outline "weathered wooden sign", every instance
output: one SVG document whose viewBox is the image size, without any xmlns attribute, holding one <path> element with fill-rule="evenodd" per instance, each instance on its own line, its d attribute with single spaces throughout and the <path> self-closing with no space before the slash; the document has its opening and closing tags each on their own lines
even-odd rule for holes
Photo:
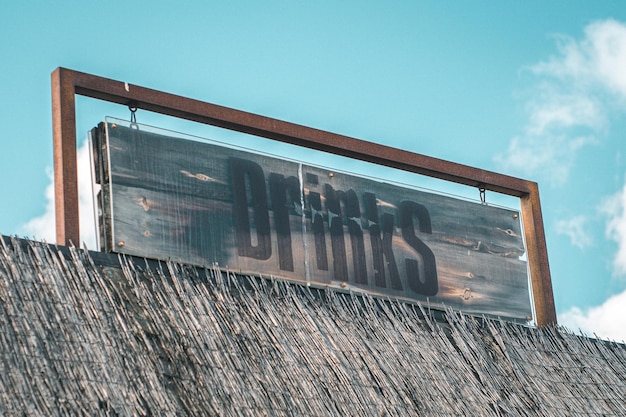
<svg viewBox="0 0 626 417">
<path fill-rule="evenodd" d="M 160 259 L 168 259 L 200 265 L 215 265 L 239 272 L 274 276 L 318 285 L 355 289 L 375 294 L 428 302 L 430 306 L 447 306 L 469 312 L 526 320 L 531 314 L 526 261 L 520 259 L 525 253 L 518 212 L 427 192 L 215 144 L 171 137 L 165 134 L 109 123 L 100 125 L 95 136 L 96 159 L 102 190 L 102 210 L 101 233 L 104 250 Z"/>
</svg>

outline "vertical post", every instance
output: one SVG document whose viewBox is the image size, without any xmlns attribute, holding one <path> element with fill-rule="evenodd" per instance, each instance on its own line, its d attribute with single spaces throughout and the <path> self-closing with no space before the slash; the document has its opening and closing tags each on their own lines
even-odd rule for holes
<svg viewBox="0 0 626 417">
<path fill-rule="evenodd" d="M 75 108 L 75 89 L 72 72 L 58 67 L 52 74 L 53 140 L 54 164 L 55 208 L 56 218 L 56 238 L 57 244 L 66 245 L 74 244 L 80 247 L 77 170 L 76 133 Z"/>
<path fill-rule="evenodd" d="M 546 242 L 540 203 L 539 192 L 537 183 L 528 181 L 530 192 L 520 198 L 530 274 L 537 326 L 543 327 L 557 324 L 557 319 L 549 267 Z"/>
</svg>

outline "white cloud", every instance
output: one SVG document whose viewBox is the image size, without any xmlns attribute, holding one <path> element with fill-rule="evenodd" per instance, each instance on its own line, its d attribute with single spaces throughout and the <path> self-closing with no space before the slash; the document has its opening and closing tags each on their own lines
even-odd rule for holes
<svg viewBox="0 0 626 417">
<path fill-rule="evenodd" d="M 585 226 L 588 220 L 585 216 L 579 215 L 570 219 L 557 221 L 556 228 L 557 233 L 567 236 L 570 240 L 572 245 L 577 247 L 582 250 L 592 245 L 594 241 L 585 228 Z"/>
<path fill-rule="evenodd" d="M 621 342 L 626 340 L 626 291 L 611 297 L 605 301 L 602 305 L 583 310 L 577 307 L 574 307 L 564 313 L 560 314 L 558 318 L 559 324 L 575 332 L 579 330 L 588 335 L 595 335 L 599 338 Z"/>
<path fill-rule="evenodd" d="M 580 330 L 589 335 L 594 334 L 601 338 L 619 341 L 626 341 L 626 290 L 621 293 L 613 296 L 608 299 L 601 305 L 583 310 L 575 306 L 558 317 L 560 324 L 574 331 Z M 613 272 L 617 275 L 626 275 L 626 181 L 622 189 L 605 200 L 599 209 L 608 217 L 606 231 L 607 237 L 615 241 L 618 247 L 613 263 Z M 582 228 L 584 224 L 584 218 L 572 218 L 570 226 L 575 230 L 578 224 Z M 567 228 L 569 221 L 565 221 L 562 226 Z M 577 232 L 573 231 L 570 237 L 575 236 Z"/>
<path fill-rule="evenodd" d="M 585 28 L 585 37 L 580 43 L 569 37 L 563 36 L 558 37 L 559 42 L 558 47 L 560 55 L 533 67 L 533 71 L 538 74 L 548 75 L 573 83 L 573 87 L 588 88 L 590 84 L 596 84 L 612 91 L 623 98 L 626 97 L 626 52 L 626 24 L 610 19 L 592 23 Z"/>
<path fill-rule="evenodd" d="M 559 186 L 565 183 L 574 164 L 577 151 L 584 146 L 595 142 L 595 137 L 585 136 L 570 138 L 565 135 L 551 135 L 545 134 L 540 136 L 525 135 L 516 137 L 512 139 L 505 155 L 497 155 L 495 159 L 497 163 L 507 171 L 520 172 L 526 177 L 542 176 L 553 186 Z"/>
<path fill-rule="evenodd" d="M 535 78 L 532 98 L 526 104 L 528 119 L 523 132 L 510 141 L 507 151 L 495 157 L 495 161 L 505 170 L 521 173 L 525 176 L 539 176 L 555 186 L 562 185 L 566 182 L 579 152 L 584 147 L 598 142 L 598 137 L 608 127 L 608 113 L 612 110 L 612 100 L 623 103 L 626 98 L 626 25 L 614 20 L 605 20 L 590 24 L 585 28 L 583 40 L 578 41 L 566 36 L 558 36 L 558 55 L 529 68 Z"/>
<path fill-rule="evenodd" d="M 606 199 L 601 208 L 602 212 L 608 216 L 606 231 L 606 236 L 616 242 L 618 247 L 617 252 L 613 261 L 614 265 L 613 269 L 615 274 L 620 275 L 626 275 L 626 183 L 620 191 Z"/>
<path fill-rule="evenodd" d="M 527 104 L 530 113 L 529 120 L 526 130 L 526 135 L 530 137 L 540 137 L 547 134 L 554 135 L 573 128 L 587 128 L 591 130 L 599 130 L 604 126 L 605 120 L 601 107 L 597 101 L 590 97 L 556 91 L 552 86 L 544 85 L 540 88 L 544 91 L 537 92 L 537 97 Z"/>
<path fill-rule="evenodd" d="M 89 142 L 85 141 L 77 150 L 80 226 L 81 239 L 80 246 L 86 245 L 91 249 L 98 249 L 96 243 L 96 235 L 93 204 L 92 203 L 92 194 L 90 161 L 89 148 Z M 48 168 L 48 174 L 50 182 L 45 191 L 46 202 L 47 200 L 45 211 L 41 216 L 34 218 L 19 227 L 19 234 L 48 242 L 56 242 L 56 232 L 54 192 L 54 183 L 52 170 Z"/>
</svg>

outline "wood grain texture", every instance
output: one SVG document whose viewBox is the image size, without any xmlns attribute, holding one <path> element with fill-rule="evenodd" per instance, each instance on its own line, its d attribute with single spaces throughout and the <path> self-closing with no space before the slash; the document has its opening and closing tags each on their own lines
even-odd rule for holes
<svg viewBox="0 0 626 417">
<path fill-rule="evenodd" d="M 247 273 L 257 273 L 387 296 L 425 301 L 434 307 L 446 306 L 472 313 L 501 316 L 524 320 L 531 315 L 526 262 L 520 259 L 525 252 L 518 212 L 296 163 L 208 143 L 177 139 L 141 130 L 109 125 L 106 141 L 111 169 L 102 178 L 110 178 L 110 184 L 102 189 L 109 191 L 112 208 L 111 223 L 105 226 L 112 236 L 105 250 L 159 259 L 168 259 L 200 265 L 215 265 Z M 435 260 L 436 272 L 429 271 L 429 256 Z"/>
</svg>

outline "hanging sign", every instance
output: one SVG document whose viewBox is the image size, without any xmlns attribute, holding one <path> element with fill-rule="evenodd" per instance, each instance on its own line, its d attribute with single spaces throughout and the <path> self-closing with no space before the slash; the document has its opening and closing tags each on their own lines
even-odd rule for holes
<svg viewBox="0 0 626 417">
<path fill-rule="evenodd" d="M 518 212 L 428 192 L 216 144 L 177 138 L 168 133 L 107 123 L 97 129 L 95 146 L 102 207 L 101 234 L 104 250 L 158 259 L 168 259 L 191 264 L 226 268 L 232 271 L 306 282 L 312 285 L 351 289 L 396 298 L 421 301 L 436 307 L 446 306 L 474 313 L 526 320 L 531 314 L 525 253 Z"/>
</svg>

